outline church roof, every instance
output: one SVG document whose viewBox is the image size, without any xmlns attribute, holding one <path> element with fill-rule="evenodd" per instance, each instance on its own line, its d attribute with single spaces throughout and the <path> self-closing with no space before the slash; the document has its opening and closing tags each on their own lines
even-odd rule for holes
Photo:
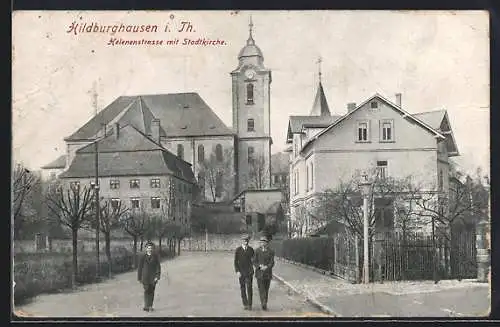
<svg viewBox="0 0 500 327">
<path fill-rule="evenodd" d="M 54 169 L 65 168 L 66 162 L 66 155 L 62 155 L 58 157 L 58 158 L 51 162 L 41 167 L 43 169 Z"/>
<path fill-rule="evenodd" d="M 120 96 L 74 133 L 64 140 L 92 140 L 101 129 L 103 124 L 109 124 L 117 120 L 123 124 L 130 124 L 145 134 L 150 134 L 150 125 L 153 118 L 159 119 L 161 128 L 160 134 L 169 137 L 190 136 L 233 135 L 233 133 L 197 93 L 174 93 L 170 94 L 161 94 L 126 96 Z M 123 113 L 122 117 L 118 117 Z"/>
<path fill-rule="evenodd" d="M 251 44 L 248 44 L 243 47 L 240 51 L 238 55 L 238 58 L 246 57 L 250 57 L 255 56 L 263 57 L 262 51 L 260 49 L 255 43 Z"/>
<path fill-rule="evenodd" d="M 310 113 L 310 116 L 330 116 L 331 114 L 329 108 L 323 88 L 321 81 L 320 80 L 318 87 L 316 95 L 312 109 Z"/>
<path fill-rule="evenodd" d="M 190 164 L 179 158 L 149 138 L 131 125 L 120 127 L 118 139 L 115 134 L 111 134 L 97 141 L 99 149 L 98 160 L 98 173 L 100 177 L 121 176 L 173 175 L 190 182 L 195 183 L 195 179 Z M 95 176 L 95 145 L 92 143 L 76 151 L 75 157 L 67 171 L 61 174 L 61 178 L 87 178 Z"/>
</svg>

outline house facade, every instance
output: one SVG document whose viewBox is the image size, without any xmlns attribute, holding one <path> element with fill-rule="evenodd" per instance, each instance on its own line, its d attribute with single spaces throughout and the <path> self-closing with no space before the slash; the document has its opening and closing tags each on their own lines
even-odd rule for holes
<svg viewBox="0 0 500 327">
<path fill-rule="evenodd" d="M 196 187 L 196 181 L 190 164 L 172 153 L 159 144 L 159 142 L 143 134 L 132 125 L 122 126 L 116 125 L 113 131 L 96 141 L 98 150 L 98 165 L 99 194 L 102 201 L 110 201 L 112 206 L 122 205 L 132 211 L 139 210 L 171 220 L 182 225 L 190 225 L 191 210 L 193 197 Z M 73 159 L 68 169 L 63 172 L 59 177 L 65 187 L 82 187 L 93 188 L 95 181 L 96 144 L 92 143 L 75 151 Z"/>
<path fill-rule="evenodd" d="M 329 110 L 321 83 L 319 84 L 317 97 L 310 116 L 290 116 L 287 141 L 291 145 L 290 156 L 290 204 L 291 220 L 304 219 L 304 208 L 314 207 L 315 203 L 319 196 L 327 190 L 335 190 L 343 183 L 349 182 L 363 174 L 369 174 L 368 178 L 410 178 L 413 184 L 422 186 L 422 191 L 434 192 L 448 190 L 449 158 L 458 154 L 446 110 L 412 114 L 406 112 L 401 106 L 401 95 L 397 93 L 395 103 L 377 94 L 357 105 L 353 103 L 348 104 L 348 112 L 342 115 L 332 115 Z M 304 229 L 308 231 L 311 227 L 306 218 Z"/>
</svg>

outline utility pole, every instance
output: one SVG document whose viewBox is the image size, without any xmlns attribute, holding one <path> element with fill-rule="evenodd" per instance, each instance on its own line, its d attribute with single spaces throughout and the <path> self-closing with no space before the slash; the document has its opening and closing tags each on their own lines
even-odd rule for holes
<svg viewBox="0 0 500 327">
<path fill-rule="evenodd" d="M 98 166 L 99 168 L 98 162 L 99 158 L 98 151 L 98 139 L 95 142 L 95 197 L 96 219 L 96 272 L 96 276 L 99 281 L 100 277 L 100 222 L 100 213 L 99 192 L 99 187 Z"/>
</svg>

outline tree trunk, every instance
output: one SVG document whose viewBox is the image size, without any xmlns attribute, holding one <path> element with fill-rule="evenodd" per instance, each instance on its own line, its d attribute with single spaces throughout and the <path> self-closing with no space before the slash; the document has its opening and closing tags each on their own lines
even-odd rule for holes
<svg viewBox="0 0 500 327">
<path fill-rule="evenodd" d="M 110 243 L 111 241 L 110 236 L 110 232 L 105 232 L 105 249 L 106 255 L 108 262 L 108 277 L 111 278 L 112 276 L 112 267 L 111 248 Z"/>
<path fill-rule="evenodd" d="M 159 236 L 158 243 L 158 250 L 161 256 L 162 246 L 162 236 Z"/>
<path fill-rule="evenodd" d="M 178 248 L 177 255 L 180 255 L 180 249 L 181 243 L 181 241 L 180 237 L 177 241 Z"/>
<path fill-rule="evenodd" d="M 143 250 L 144 238 L 142 235 L 140 238 L 140 249 L 141 253 Z"/>
<path fill-rule="evenodd" d="M 133 237 L 133 255 L 134 253 L 133 267 L 136 268 L 137 266 L 137 254 L 138 242 L 138 238 L 135 234 Z"/>
<path fill-rule="evenodd" d="M 78 238 L 78 229 L 72 229 L 72 268 L 71 283 L 71 287 L 74 288 L 76 287 L 76 281 L 78 273 L 78 242 L 77 244 Z"/>
</svg>

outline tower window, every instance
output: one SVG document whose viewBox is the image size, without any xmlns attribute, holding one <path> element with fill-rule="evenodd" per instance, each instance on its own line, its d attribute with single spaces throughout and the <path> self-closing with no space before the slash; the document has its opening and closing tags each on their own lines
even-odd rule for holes
<svg viewBox="0 0 500 327">
<path fill-rule="evenodd" d="M 250 83 L 246 85 L 247 91 L 247 104 L 253 104 L 254 102 L 254 85 L 251 83 Z"/>
<path fill-rule="evenodd" d="M 205 185 L 205 178 L 204 174 L 200 172 L 198 175 L 198 184 L 202 190 L 204 189 Z"/>
<path fill-rule="evenodd" d="M 253 161 L 254 149 L 253 147 L 248 147 L 248 162 L 250 165 Z"/>
<path fill-rule="evenodd" d="M 254 119 L 248 119 L 247 122 L 247 131 L 249 132 L 253 132 L 255 130 L 254 127 Z"/>
<path fill-rule="evenodd" d="M 215 193 L 216 197 L 220 197 L 222 193 L 223 187 L 223 175 L 222 171 L 218 171 L 216 177 L 216 184 Z"/>
<path fill-rule="evenodd" d="M 204 147 L 203 145 L 199 145 L 198 148 L 198 161 L 199 163 L 203 163 L 205 159 Z"/>
<path fill-rule="evenodd" d="M 221 144 L 217 144 L 215 149 L 216 155 L 216 159 L 218 162 L 222 162 L 223 160 L 223 152 Z"/>
<path fill-rule="evenodd" d="M 182 144 L 178 144 L 177 147 L 177 155 L 180 159 L 184 159 L 184 148 Z"/>
</svg>

